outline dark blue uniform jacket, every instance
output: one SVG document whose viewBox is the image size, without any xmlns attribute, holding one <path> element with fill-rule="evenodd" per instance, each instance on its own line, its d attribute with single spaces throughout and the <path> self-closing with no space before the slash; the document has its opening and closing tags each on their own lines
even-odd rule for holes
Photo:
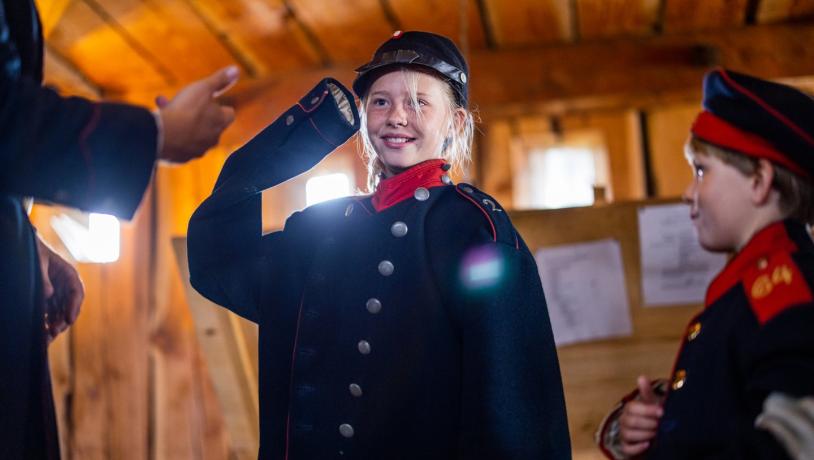
<svg viewBox="0 0 814 460">
<path fill-rule="evenodd" d="M 498 204 L 472 187 L 438 184 L 409 194 L 407 198 L 377 212 L 369 197 L 350 197 L 312 206 L 289 217 L 283 230 L 261 237 L 260 191 L 306 170 L 353 134 L 359 126 L 355 110 L 350 124 L 329 92 L 352 101 L 351 94 L 327 79 L 227 161 L 212 195 L 196 210 L 188 230 L 189 259 L 192 285 L 205 296 L 260 325 L 261 459 L 563 459 L 571 457 L 560 374 L 543 293 L 534 259 Z M 408 175 L 434 167 L 441 175 L 440 163 L 427 162 L 401 174 Z"/>
</svg>

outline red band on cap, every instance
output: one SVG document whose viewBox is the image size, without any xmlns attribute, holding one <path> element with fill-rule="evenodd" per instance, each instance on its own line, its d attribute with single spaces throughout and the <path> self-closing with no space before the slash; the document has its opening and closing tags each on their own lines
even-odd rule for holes
<svg viewBox="0 0 814 460">
<path fill-rule="evenodd" d="M 742 130 L 722 119 L 707 111 L 703 111 L 698 115 L 691 128 L 691 132 L 699 138 L 716 146 L 733 150 L 748 156 L 767 159 L 785 167 L 794 173 L 804 177 L 811 177 L 808 173 L 795 163 L 785 154 L 779 151 L 771 144 L 763 138 L 754 134 Z"/>
</svg>

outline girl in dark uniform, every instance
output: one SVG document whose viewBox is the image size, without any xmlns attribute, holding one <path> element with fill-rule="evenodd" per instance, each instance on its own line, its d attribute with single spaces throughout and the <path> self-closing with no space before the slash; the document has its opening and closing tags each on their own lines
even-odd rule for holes
<svg viewBox="0 0 814 460">
<path fill-rule="evenodd" d="M 350 93 L 334 80 L 327 79 L 227 161 L 212 195 L 198 208 L 190 223 L 188 235 L 191 282 L 201 294 L 260 325 L 261 459 L 556 459 L 571 458 L 560 374 L 543 291 L 533 257 L 498 203 L 472 186 L 451 184 L 450 167 L 467 163 L 472 143 L 473 120 L 468 108 L 468 68 L 462 56 L 450 39 L 424 32 L 397 32 L 377 50 L 371 62 L 359 68 L 353 88 L 361 100 L 358 113 Z M 344 198 L 316 205 L 290 216 L 283 230 L 261 237 L 260 192 L 310 168 L 360 128 L 369 168 L 371 195 Z"/>
</svg>

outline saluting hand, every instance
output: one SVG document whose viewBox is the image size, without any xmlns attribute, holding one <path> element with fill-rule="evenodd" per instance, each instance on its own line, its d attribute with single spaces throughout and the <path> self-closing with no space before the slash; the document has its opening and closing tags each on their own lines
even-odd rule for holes
<svg viewBox="0 0 814 460">
<path fill-rule="evenodd" d="M 216 98 L 237 82 L 239 72 L 236 66 L 228 66 L 207 77 L 183 87 L 171 101 L 160 95 L 156 100 L 163 125 L 163 145 L 158 159 L 173 163 L 182 163 L 201 156 L 209 149 L 217 144 L 222 133 L 234 120 L 234 109 L 220 104 Z"/>
<path fill-rule="evenodd" d="M 622 445 L 622 452 L 630 457 L 644 453 L 650 446 L 650 441 L 655 437 L 660 419 L 663 414 L 663 396 L 656 395 L 652 388 L 650 379 L 642 375 L 637 380 L 638 394 L 637 398 L 626 403 L 619 419 L 620 429 L 620 438 Z"/>
</svg>

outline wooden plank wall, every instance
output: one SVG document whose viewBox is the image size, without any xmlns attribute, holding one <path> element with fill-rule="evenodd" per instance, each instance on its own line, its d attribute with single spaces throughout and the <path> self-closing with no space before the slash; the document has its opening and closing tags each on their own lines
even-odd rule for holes
<svg viewBox="0 0 814 460">
<path fill-rule="evenodd" d="M 534 144 L 534 137 L 555 135 L 565 138 L 571 133 L 588 132 L 598 135 L 604 145 L 607 158 L 609 181 L 607 185 L 608 200 L 626 200 L 646 198 L 645 168 L 638 114 L 636 110 L 597 110 L 570 113 L 562 116 L 529 115 L 488 119 L 479 148 L 476 169 L 478 184 L 501 202 L 504 207 L 512 209 L 515 180 L 522 164 L 513 159 L 527 155 L 527 148 Z M 560 134 L 554 132 L 554 125 Z"/>
<path fill-rule="evenodd" d="M 661 200 L 620 202 L 602 206 L 540 211 L 515 211 L 510 213 L 513 222 L 532 251 L 557 245 L 613 238 L 620 243 L 633 328 L 632 337 L 591 342 L 560 347 L 559 354 L 575 460 L 591 460 L 604 458 L 594 445 L 593 436 L 598 424 L 614 404 L 635 387 L 635 378 L 643 373 L 653 378 L 667 376 L 671 369 L 681 334 L 694 311 L 698 309 L 697 305 L 656 308 L 643 308 L 640 284 L 641 275 L 637 220 L 637 210 L 641 205 L 666 202 Z"/>
<path fill-rule="evenodd" d="M 683 146 L 687 138 L 692 123 L 700 109 L 700 101 L 697 102 L 650 108 L 646 113 L 650 156 L 654 191 L 654 196 L 665 197 L 676 197 L 680 196 L 692 178 L 692 171 L 683 153 Z"/>
</svg>

